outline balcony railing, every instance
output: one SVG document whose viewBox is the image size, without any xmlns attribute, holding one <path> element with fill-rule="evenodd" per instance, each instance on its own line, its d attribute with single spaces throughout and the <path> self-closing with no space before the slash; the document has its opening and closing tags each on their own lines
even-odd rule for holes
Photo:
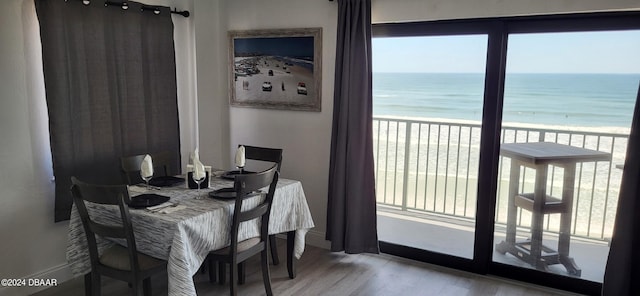
<svg viewBox="0 0 640 296">
<path fill-rule="evenodd" d="M 433 121 L 379 117 L 373 117 L 373 134 L 377 198 L 378 204 L 406 211 L 443 215 L 473 221 L 476 211 L 477 183 L 481 126 L 478 122 L 449 120 Z M 622 171 L 620 167 L 624 162 L 629 131 L 620 129 L 614 132 L 601 132 L 573 129 L 551 128 L 547 126 L 509 125 L 504 124 L 501 137 L 502 143 L 547 141 L 612 153 L 612 161 L 578 164 L 576 171 L 576 185 L 572 223 L 572 235 L 603 240 L 611 238 Z M 500 157 L 496 215 L 496 223 L 506 224 L 509 158 Z M 551 167 L 547 193 L 558 195 L 561 190 L 562 168 Z M 525 168 L 520 186 L 523 191 L 533 190 L 534 172 Z M 558 232 L 560 215 L 549 215 L 545 220 L 547 231 Z M 529 227 L 531 219 L 528 211 L 520 211 L 518 218 L 518 226 Z"/>
</svg>

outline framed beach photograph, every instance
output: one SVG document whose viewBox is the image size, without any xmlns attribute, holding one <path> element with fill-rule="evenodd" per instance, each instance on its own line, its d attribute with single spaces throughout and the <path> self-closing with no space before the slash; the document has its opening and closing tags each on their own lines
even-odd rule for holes
<svg viewBox="0 0 640 296">
<path fill-rule="evenodd" d="M 300 29 L 286 29 L 231 31 L 228 34 L 229 41 L 230 105 L 237 107 L 244 107 L 308 111 L 321 111 L 321 66 L 322 28 L 302 28 Z"/>
</svg>

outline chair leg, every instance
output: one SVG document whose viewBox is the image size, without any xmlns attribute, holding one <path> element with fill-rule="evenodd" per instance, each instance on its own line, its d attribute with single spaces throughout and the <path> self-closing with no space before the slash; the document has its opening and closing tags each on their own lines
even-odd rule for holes
<svg viewBox="0 0 640 296">
<path fill-rule="evenodd" d="M 221 285 L 224 285 L 226 281 L 226 264 L 223 262 L 218 262 L 219 281 L 220 286 Z"/>
<path fill-rule="evenodd" d="M 233 263 L 230 263 L 229 266 L 229 270 L 230 270 L 229 274 L 230 278 L 230 295 L 232 296 L 236 296 L 237 294 L 237 284 L 236 273 L 235 275 L 237 265 Z"/>
<path fill-rule="evenodd" d="M 88 296 L 92 295 L 92 276 L 90 271 L 89 273 L 85 274 L 84 279 L 85 291 L 85 295 Z"/>
<path fill-rule="evenodd" d="M 242 262 L 238 264 L 238 283 L 239 285 L 244 284 L 246 279 L 245 266 L 245 262 Z"/>
<path fill-rule="evenodd" d="M 130 291 L 131 291 L 131 295 L 135 295 L 136 296 L 141 295 L 140 291 L 143 287 L 142 283 L 139 281 L 135 281 L 129 284 L 131 288 Z M 143 293 L 141 294 L 144 294 L 144 290 Z"/>
<path fill-rule="evenodd" d="M 267 296 L 272 296 L 273 294 L 271 286 L 270 278 L 270 274 L 268 260 L 268 253 L 266 249 L 261 252 L 261 260 L 262 272 L 263 280 Z"/>
<path fill-rule="evenodd" d="M 91 275 L 91 294 L 89 295 L 96 296 L 100 296 L 101 294 L 101 280 L 100 275 L 94 272 L 92 272 Z"/>
<path fill-rule="evenodd" d="M 207 266 L 209 273 L 209 279 L 210 283 L 214 283 L 216 280 L 217 273 L 216 275 L 216 269 L 215 264 L 218 262 L 211 259 L 207 259 L 207 263 L 208 267 Z"/>
<path fill-rule="evenodd" d="M 146 296 L 150 296 L 152 295 L 151 278 L 149 277 L 143 280 L 143 295 Z"/>
<path fill-rule="evenodd" d="M 279 259 L 277 249 L 276 236 L 274 235 L 269 235 L 269 241 L 273 265 L 278 265 L 279 263 Z"/>
</svg>

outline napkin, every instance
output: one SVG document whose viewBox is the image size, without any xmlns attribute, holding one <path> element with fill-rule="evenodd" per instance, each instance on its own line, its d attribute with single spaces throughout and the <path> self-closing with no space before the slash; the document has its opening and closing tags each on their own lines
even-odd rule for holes
<svg viewBox="0 0 640 296">
<path fill-rule="evenodd" d="M 206 173 L 204 165 L 201 162 L 199 158 L 199 151 L 197 147 L 194 153 L 193 163 L 194 169 L 193 173 L 194 179 L 201 180 L 199 179 L 203 179 L 206 177 Z"/>
<path fill-rule="evenodd" d="M 180 210 L 187 208 L 185 205 L 180 205 L 176 203 L 165 202 L 165 203 L 156 206 L 148 207 L 147 208 L 148 211 L 167 214 Z"/>
<path fill-rule="evenodd" d="M 183 205 L 178 205 L 174 206 L 166 207 L 158 211 L 160 213 L 167 214 L 187 208 L 187 206 Z"/>
<path fill-rule="evenodd" d="M 246 163 L 245 156 L 245 147 L 241 145 L 242 146 L 239 146 L 236 152 L 235 159 L 235 166 L 241 168 L 245 166 L 245 161 Z"/>
<path fill-rule="evenodd" d="M 155 211 L 168 207 L 173 207 L 178 205 L 173 203 L 167 202 L 166 202 L 159 205 L 148 207 L 147 206 L 147 210 L 151 211 Z"/>
<path fill-rule="evenodd" d="M 134 185 L 131 185 L 127 186 L 131 196 L 131 194 L 140 193 L 146 193 L 148 189 L 149 188 L 145 187 Z"/>
<path fill-rule="evenodd" d="M 152 177 L 154 172 L 152 160 L 151 156 L 147 154 L 143 159 L 141 166 L 141 177 L 144 178 L 148 178 Z"/>
</svg>

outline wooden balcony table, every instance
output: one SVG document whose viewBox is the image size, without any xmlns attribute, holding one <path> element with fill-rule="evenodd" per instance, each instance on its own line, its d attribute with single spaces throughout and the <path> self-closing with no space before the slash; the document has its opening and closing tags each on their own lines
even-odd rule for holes
<svg viewBox="0 0 640 296">
<path fill-rule="evenodd" d="M 584 162 L 605 161 L 611 161 L 611 154 L 609 153 L 549 142 L 534 142 L 530 143 L 519 143 L 501 144 L 500 154 L 511 159 L 508 200 L 507 228 L 505 240 L 496 245 L 496 250 L 502 254 L 509 253 L 518 258 L 541 270 L 546 270 L 548 265 L 559 264 L 564 265 L 569 274 L 580 277 L 581 273 L 580 269 L 569 255 L 570 238 L 575 180 L 576 164 Z M 544 214 L 560 213 L 560 227 L 557 251 L 543 245 L 543 222 Z M 530 240 L 516 242 L 516 223 L 518 207 L 531 212 L 532 216 Z M 559 198 L 547 195 L 547 181 L 549 164 L 563 168 L 562 196 Z M 534 193 L 519 193 L 520 173 L 520 167 L 527 167 L 535 169 Z"/>
</svg>

